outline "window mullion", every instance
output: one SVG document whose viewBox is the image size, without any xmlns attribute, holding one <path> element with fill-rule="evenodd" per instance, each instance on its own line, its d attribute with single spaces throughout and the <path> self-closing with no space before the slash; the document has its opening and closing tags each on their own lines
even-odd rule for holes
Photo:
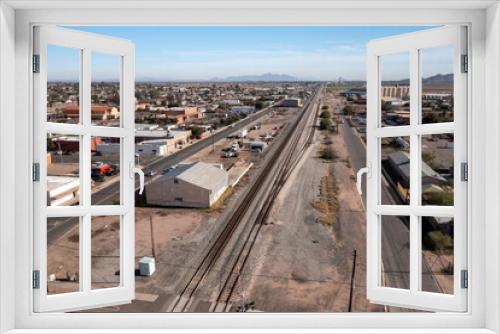
<svg viewBox="0 0 500 334">
<path fill-rule="evenodd" d="M 90 177 L 91 169 L 91 136 L 90 132 L 91 122 L 91 51 L 88 49 L 82 49 L 81 80 L 81 93 L 82 99 L 81 114 L 84 131 L 82 138 L 82 148 L 80 153 L 81 157 L 81 173 L 80 171 L 82 185 L 81 190 L 82 205 L 84 205 L 85 213 L 81 220 L 81 226 L 80 230 L 81 236 L 80 251 L 81 281 L 82 291 L 86 292 L 90 292 L 91 288 L 91 218 L 90 210 L 91 198 L 91 181 Z"/>
<path fill-rule="evenodd" d="M 420 75 L 419 70 L 419 49 L 410 49 L 410 127 L 413 131 L 419 123 L 420 107 L 420 88 L 419 79 Z M 410 206 L 412 210 L 419 205 L 419 175 L 420 158 L 419 137 L 415 130 L 410 135 Z M 409 236 L 410 244 L 410 290 L 413 294 L 418 291 L 419 279 L 419 270 L 418 266 L 419 260 L 418 225 L 418 216 L 412 213 L 410 216 Z"/>
</svg>

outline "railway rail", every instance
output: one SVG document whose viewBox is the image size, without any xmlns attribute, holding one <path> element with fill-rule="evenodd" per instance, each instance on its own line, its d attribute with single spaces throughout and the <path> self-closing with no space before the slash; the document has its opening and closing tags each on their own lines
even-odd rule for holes
<svg viewBox="0 0 500 334">
<path fill-rule="evenodd" d="M 244 268 L 245 268 L 253 248 L 262 228 L 265 224 L 275 201 L 282 188 L 307 149 L 311 145 L 315 131 L 315 126 L 320 106 L 319 102 L 314 115 L 313 127 L 311 126 L 307 138 L 297 150 L 303 131 L 307 126 L 307 120 L 303 120 L 304 116 L 307 116 L 306 108 L 301 116 L 298 120 L 300 127 L 296 127 L 295 131 L 292 132 L 290 141 L 287 140 L 288 146 L 288 150 L 280 167 L 279 173 L 273 184 L 264 206 L 260 212 L 245 240 L 239 252 L 221 289 L 218 294 L 216 301 L 212 306 L 211 311 L 227 312 L 231 306 L 232 298 L 236 290 Z"/>
<path fill-rule="evenodd" d="M 302 111 L 280 142 L 277 149 L 267 162 L 248 192 L 245 194 L 241 203 L 232 213 L 225 226 L 208 249 L 201 260 L 172 304 L 170 310 L 172 312 L 185 312 L 190 306 L 195 293 L 216 263 L 222 254 L 237 229 L 242 223 L 254 200 L 271 173 L 273 168 L 282 157 L 284 157 L 284 163 L 280 165 L 275 179 L 264 206 L 251 226 L 250 231 L 246 236 L 242 246 L 238 252 L 236 260 L 231 267 L 230 273 L 225 280 L 222 288 L 218 294 L 216 302 L 211 308 L 212 312 L 218 310 L 222 301 L 224 311 L 226 311 L 239 279 L 240 273 L 247 261 L 262 226 L 268 216 L 275 198 L 298 160 L 292 160 L 303 131 L 306 126 L 304 119 L 310 108 L 316 101 L 321 89 L 319 89 L 313 97 L 307 102 Z M 308 138 L 298 153 L 303 152 L 310 142 L 313 135 L 309 134 Z M 316 110 L 315 120 L 318 115 Z"/>
</svg>

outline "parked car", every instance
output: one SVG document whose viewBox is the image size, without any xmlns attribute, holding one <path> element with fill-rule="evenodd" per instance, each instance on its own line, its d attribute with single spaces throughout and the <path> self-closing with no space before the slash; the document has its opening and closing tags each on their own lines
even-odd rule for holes
<svg viewBox="0 0 500 334">
<path fill-rule="evenodd" d="M 239 157 L 238 156 L 238 152 L 234 151 L 226 151 L 228 152 L 223 152 L 221 156 L 223 158 Z"/>
<path fill-rule="evenodd" d="M 153 169 L 154 170 L 150 170 L 147 174 L 147 176 L 152 177 L 156 175 L 157 175 L 157 171 Z"/>
<path fill-rule="evenodd" d="M 169 173 L 170 172 L 176 169 L 176 166 L 171 166 L 163 170 L 163 174 Z"/>
<path fill-rule="evenodd" d="M 97 170 L 100 174 L 108 176 L 114 175 L 118 173 L 118 166 L 109 164 L 108 163 L 100 162 L 94 162 L 92 165 L 92 169 L 93 169 Z"/>
</svg>

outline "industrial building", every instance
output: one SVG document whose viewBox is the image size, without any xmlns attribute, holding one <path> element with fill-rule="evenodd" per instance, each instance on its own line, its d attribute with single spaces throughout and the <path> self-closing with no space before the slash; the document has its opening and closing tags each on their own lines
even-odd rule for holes
<svg viewBox="0 0 500 334">
<path fill-rule="evenodd" d="M 217 165 L 201 162 L 189 164 L 180 164 L 146 186 L 146 201 L 148 205 L 182 207 L 207 208 L 211 206 L 217 201 L 227 188 L 229 183 L 228 173 L 223 169 L 222 165 Z"/>
<path fill-rule="evenodd" d="M 302 107 L 302 103 L 300 98 L 287 98 L 283 100 L 280 105 L 283 107 L 295 108 Z"/>
<path fill-rule="evenodd" d="M 400 183 L 405 188 L 409 189 L 410 175 L 410 162 L 409 153 L 402 151 L 398 151 L 389 154 L 387 158 L 388 160 L 388 168 L 393 181 Z M 445 178 L 432 168 L 426 163 L 422 161 L 421 169 L 422 171 L 422 187 L 426 189 L 434 185 L 440 186 L 448 183 L 447 179 Z"/>
<path fill-rule="evenodd" d="M 230 108 L 230 112 L 233 113 L 242 113 L 249 114 L 255 112 L 255 110 L 256 110 L 254 106 L 234 106 Z"/>
<path fill-rule="evenodd" d="M 135 145 L 135 153 L 138 154 L 150 154 L 160 156 L 167 156 L 169 151 L 168 148 L 169 141 L 166 139 L 160 139 L 158 140 L 149 140 L 141 142 Z"/>
<path fill-rule="evenodd" d="M 409 85 L 383 85 L 381 88 L 381 95 L 383 99 L 390 98 L 396 98 L 400 99 L 407 98 L 409 95 L 410 89 Z"/>
</svg>

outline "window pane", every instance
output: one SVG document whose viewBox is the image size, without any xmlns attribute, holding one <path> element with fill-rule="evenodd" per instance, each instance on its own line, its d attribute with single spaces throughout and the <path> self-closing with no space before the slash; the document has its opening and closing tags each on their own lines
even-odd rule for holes
<svg viewBox="0 0 500 334">
<path fill-rule="evenodd" d="M 454 87 L 453 68 L 453 57 L 454 49 L 451 47 L 440 47 L 420 50 L 421 60 L 422 113 L 422 123 L 425 124 L 431 123 L 450 122 L 454 121 L 454 106 L 453 91 Z"/>
<path fill-rule="evenodd" d="M 381 173 L 380 177 L 381 187 L 381 205 L 405 205 L 409 204 L 410 194 L 410 141 L 409 137 L 388 137 L 380 139 L 381 149 Z"/>
<path fill-rule="evenodd" d="M 380 282 L 381 286 L 394 288 L 409 289 L 410 285 L 410 235 L 409 228 L 410 220 L 408 216 L 381 216 L 380 225 L 381 223 L 381 260 L 382 264 Z"/>
<path fill-rule="evenodd" d="M 80 58 L 81 50 L 51 45 L 48 45 L 47 50 L 47 121 L 61 123 L 79 123 L 80 119 L 80 103 L 79 99 L 80 95 L 79 89 L 80 89 L 79 81 L 80 77 Z"/>
<path fill-rule="evenodd" d="M 453 294 L 454 284 L 454 227 L 454 222 L 453 218 L 447 217 L 422 217 L 422 291 L 441 293 Z"/>
<path fill-rule="evenodd" d="M 92 137 L 91 142 L 92 158 L 91 156 L 92 165 L 91 174 L 92 186 L 91 205 L 121 205 L 120 186 L 120 162 L 121 142 L 121 138 L 101 137 Z"/>
<path fill-rule="evenodd" d="M 430 205 L 453 206 L 454 202 L 454 134 L 440 134 L 438 135 L 426 135 L 421 137 L 422 153 L 421 171 L 422 177 L 422 205 Z"/>
<path fill-rule="evenodd" d="M 408 52 L 398 54 L 386 55 L 379 57 L 380 81 L 380 97 L 381 119 L 381 126 L 397 126 L 410 124 L 410 86 L 409 79 L 410 75 L 409 54 Z"/>
<path fill-rule="evenodd" d="M 97 289 L 116 287 L 120 285 L 120 216 L 101 216 L 97 217 L 92 217 L 91 228 L 91 289 Z"/>
<path fill-rule="evenodd" d="M 77 136 L 70 136 L 54 134 L 47 134 L 47 206 L 67 206 L 79 204 L 80 188 L 80 179 L 79 175 L 80 165 L 80 138 Z"/>
<path fill-rule="evenodd" d="M 76 217 L 64 217 L 60 218 L 47 218 L 47 293 L 50 295 L 79 291 L 79 264 L 80 218 Z"/>
<path fill-rule="evenodd" d="M 120 94 L 121 72 L 121 56 L 92 52 L 92 73 L 91 96 L 92 108 L 91 112 L 92 124 L 95 125 L 120 127 Z"/>
</svg>

